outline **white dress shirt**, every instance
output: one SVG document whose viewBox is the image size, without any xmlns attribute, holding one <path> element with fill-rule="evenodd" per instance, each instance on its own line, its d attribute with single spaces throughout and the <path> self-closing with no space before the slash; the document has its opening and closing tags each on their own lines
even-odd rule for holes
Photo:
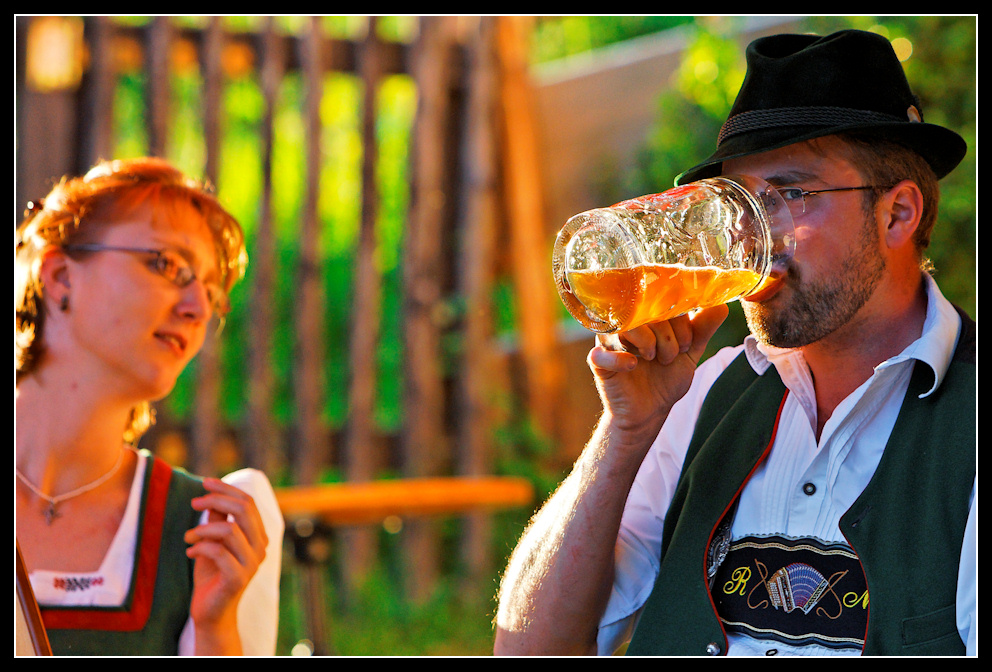
<svg viewBox="0 0 992 672">
<path fill-rule="evenodd" d="M 678 402 L 642 464 L 627 501 L 615 552 L 616 573 L 612 593 L 600 625 L 598 645 L 600 655 L 608 655 L 630 638 L 641 609 L 651 592 L 658 572 L 664 522 L 701 405 L 713 382 L 743 349 L 751 366 L 760 374 L 774 365 L 789 390 L 771 452 L 743 489 L 731 536 L 776 534 L 794 538 L 815 537 L 825 542 L 846 542 L 838 526 L 840 518 L 865 488 L 878 464 L 905 395 L 915 360 L 928 364 L 935 372 L 935 384 L 923 397 L 939 387 L 953 355 L 960 329 L 960 317 L 927 275 L 928 307 L 922 335 L 900 354 L 878 365 L 869 379 L 837 406 L 816 441 L 816 404 L 812 379 L 801 352 L 762 346 L 749 336 L 741 346 L 723 349 L 699 366 L 688 394 Z M 976 599 L 977 527 L 974 499 L 977 488 L 976 476 L 959 569 L 957 612 L 958 628 L 970 656 L 977 651 Z M 836 650 L 815 646 L 796 647 L 730 633 L 728 655 L 860 655 L 860 650 Z M 812 495 L 806 494 L 803 487 L 808 482 L 816 487 Z"/>
</svg>

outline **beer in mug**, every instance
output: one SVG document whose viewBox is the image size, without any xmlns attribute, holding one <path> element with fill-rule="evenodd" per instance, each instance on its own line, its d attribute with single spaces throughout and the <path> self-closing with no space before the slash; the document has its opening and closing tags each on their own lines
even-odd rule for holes
<svg viewBox="0 0 992 672">
<path fill-rule="evenodd" d="M 552 267 L 556 286 L 563 303 L 575 319 L 594 332 L 607 333 L 626 331 L 650 322 L 666 320 L 697 308 L 714 306 L 763 292 L 784 270 L 794 251 L 794 231 L 791 215 L 780 194 L 762 180 L 747 175 L 704 179 L 665 192 L 624 201 L 609 208 L 594 209 L 570 218 L 556 238 Z"/>
</svg>

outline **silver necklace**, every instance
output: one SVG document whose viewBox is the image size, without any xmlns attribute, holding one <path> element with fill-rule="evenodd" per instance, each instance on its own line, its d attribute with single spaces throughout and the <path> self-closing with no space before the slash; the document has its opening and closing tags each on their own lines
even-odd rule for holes
<svg viewBox="0 0 992 672">
<path fill-rule="evenodd" d="M 48 506 L 42 511 L 47 524 L 51 525 L 55 518 L 60 517 L 56 507 L 62 502 L 96 488 L 114 475 L 123 461 L 124 450 L 120 450 L 116 463 L 111 470 L 95 480 L 71 491 L 57 496 L 50 496 L 42 492 L 23 475 L 20 470 L 15 467 L 16 474 L 19 480 L 35 494 L 48 502 Z"/>
</svg>

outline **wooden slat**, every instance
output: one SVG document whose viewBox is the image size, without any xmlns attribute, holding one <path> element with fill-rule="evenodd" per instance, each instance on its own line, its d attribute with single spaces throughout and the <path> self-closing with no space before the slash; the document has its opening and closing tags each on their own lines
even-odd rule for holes
<svg viewBox="0 0 992 672">
<path fill-rule="evenodd" d="M 450 450 L 446 421 L 446 385 L 441 348 L 447 325 L 440 319 L 450 267 L 447 263 L 446 242 L 450 237 L 450 212 L 455 195 L 449 161 L 454 126 L 451 99 L 453 17 L 422 17 L 418 41 L 413 52 L 412 71 L 418 89 L 418 106 L 412 140 L 412 186 L 410 219 L 404 233 L 403 331 L 404 351 L 404 420 L 401 440 L 403 474 L 407 477 L 424 477 L 438 475 L 448 460 Z M 413 601 L 421 601 L 430 595 L 440 573 L 440 549 L 434 521 L 418 521 L 404 529 L 406 593 Z"/>
<path fill-rule="evenodd" d="M 89 62 L 86 69 L 80 105 L 80 128 L 85 130 L 79 134 L 79 171 L 85 170 L 101 159 L 110 158 L 113 145 L 113 104 L 116 85 L 116 74 L 114 64 L 111 18 L 103 16 L 94 16 L 84 18 Z"/>
<path fill-rule="evenodd" d="M 440 477 L 430 478 L 288 487 L 276 489 L 276 497 L 283 514 L 288 520 L 316 517 L 331 525 L 356 525 L 380 522 L 390 516 L 423 516 L 452 515 L 529 505 L 534 499 L 533 487 L 527 479 L 511 477 Z"/>
<path fill-rule="evenodd" d="M 376 134 L 377 96 L 382 75 L 380 59 L 382 44 L 376 33 L 377 17 L 369 17 L 367 33 L 357 52 L 357 65 L 363 91 L 361 118 L 362 163 L 361 212 L 357 244 L 355 249 L 349 325 L 348 380 L 348 419 L 342 456 L 346 477 L 349 481 L 366 481 L 373 478 L 379 463 L 374 419 L 378 376 L 377 356 L 381 322 L 381 274 L 376 262 L 378 239 L 376 232 L 380 198 L 376 177 L 379 154 Z M 366 579 L 375 561 L 379 539 L 373 530 L 356 529 L 345 531 L 342 541 L 350 551 L 341 558 L 342 590 L 347 600 Z"/>
<path fill-rule="evenodd" d="M 531 17 L 503 16 L 497 22 L 497 42 L 502 70 L 502 110 L 505 125 L 504 148 L 504 164 L 512 271 L 516 300 L 518 328 L 522 345 L 520 349 L 525 366 L 527 404 L 538 429 L 548 437 L 557 437 L 562 384 L 564 372 L 557 345 L 555 306 L 557 302 L 550 269 L 551 241 L 545 235 L 545 196 L 543 192 L 541 162 L 532 86 L 527 73 L 528 22 Z"/>
<path fill-rule="evenodd" d="M 326 460 L 327 436 L 322 419 L 324 392 L 323 322 L 324 314 L 321 281 L 322 255 L 320 251 L 320 224 L 318 208 L 322 152 L 320 107 L 323 94 L 324 70 L 322 58 L 325 48 L 319 17 L 311 17 L 300 45 L 301 71 L 304 90 L 303 126 L 305 130 L 305 191 L 298 237 L 299 241 L 297 325 L 295 396 L 297 415 L 294 474 L 296 483 L 305 484 L 313 483 Z M 306 591 L 300 597 L 315 655 L 327 655 L 329 643 L 324 598 L 324 573 L 317 566 L 303 568 L 301 585 Z"/>
<path fill-rule="evenodd" d="M 171 53 L 172 35 L 171 19 L 166 16 L 154 17 L 147 29 L 145 55 L 146 89 L 147 108 L 148 154 L 165 158 L 167 151 L 169 122 L 170 94 L 169 58 Z"/>
<path fill-rule="evenodd" d="M 296 483 L 313 483 L 326 457 L 327 434 L 322 422 L 324 366 L 323 307 L 321 280 L 320 224 L 318 211 L 321 159 L 321 134 L 320 104 L 323 93 L 323 71 L 321 57 L 324 44 L 319 17 L 312 17 L 302 44 L 301 57 L 305 95 L 303 118 L 306 152 L 305 191 L 298 240 L 298 294 L 295 314 L 297 328 L 295 397 L 297 412 L 298 440 L 294 442 L 296 452 L 294 468 Z"/>
<path fill-rule="evenodd" d="M 327 43 L 321 53 L 321 66 L 325 71 L 356 72 L 358 68 L 358 52 L 362 42 L 345 39 L 336 39 Z M 382 46 L 381 61 L 384 74 L 404 74 L 408 73 L 409 45 L 404 43 L 384 42 Z M 277 37 L 282 44 L 286 54 L 285 66 L 287 71 L 294 72 L 303 70 L 302 43 L 306 41 L 306 36 L 282 34 Z M 148 26 L 116 23 L 113 27 L 114 34 L 140 43 Z M 171 31 L 174 36 L 198 44 L 202 36 L 201 29 L 196 27 L 172 26 Z M 256 34 L 249 32 L 236 31 L 227 33 L 227 39 L 232 43 L 246 44 L 253 49 L 258 49 Z"/>
<path fill-rule="evenodd" d="M 455 431 L 457 438 L 457 474 L 475 476 L 492 473 L 492 437 L 497 418 L 497 398 L 506 392 L 497 370 L 498 365 L 493 346 L 492 290 L 495 278 L 495 254 L 499 216 L 496 132 L 499 95 L 493 35 L 495 17 L 480 17 L 465 40 L 467 101 L 463 116 L 465 127 L 462 148 L 462 207 L 459 220 L 461 246 L 457 253 L 457 288 L 466 308 L 462 324 L 463 345 L 457 380 Z M 460 552 L 466 569 L 466 581 L 472 585 L 491 572 L 492 559 L 489 516 L 472 514 L 465 522 Z"/>
<path fill-rule="evenodd" d="M 451 63 L 448 57 L 451 45 L 450 17 L 423 17 L 421 21 L 420 37 L 414 53 L 412 72 L 418 87 L 418 108 L 412 134 L 412 176 L 411 211 L 404 234 L 403 295 L 405 389 L 404 394 L 403 465 L 405 476 L 431 476 L 445 459 L 444 395 L 440 345 L 443 326 L 437 318 L 442 303 L 446 269 L 442 245 L 446 236 L 445 219 L 453 197 L 446 158 L 450 140 L 451 115 L 450 88 Z"/>
<path fill-rule="evenodd" d="M 224 43 L 224 36 L 222 18 L 214 16 L 210 18 L 204 31 L 200 52 L 200 65 L 202 81 L 203 111 L 203 126 L 205 150 L 205 159 L 204 176 L 216 186 L 218 180 L 220 159 L 222 101 L 224 81 L 221 59 Z"/>
<path fill-rule="evenodd" d="M 343 457 L 349 480 L 366 480 L 372 478 L 376 465 L 374 430 L 374 412 L 378 372 L 376 353 L 380 335 L 381 293 L 382 280 L 376 261 L 377 236 L 376 232 L 380 195 L 377 186 L 378 143 L 375 131 L 377 115 L 376 103 L 381 75 L 378 58 L 380 43 L 376 35 L 376 17 L 369 17 L 368 35 L 359 52 L 359 70 L 363 91 L 363 106 L 361 118 L 362 164 L 361 215 L 355 254 L 349 335 L 350 347 L 349 352 L 348 429 Z"/>
<path fill-rule="evenodd" d="M 279 433 L 272 415 L 275 384 L 275 376 L 270 355 L 274 338 L 274 318 L 276 261 L 272 206 L 274 133 L 274 121 L 286 55 L 284 41 L 275 29 L 273 17 L 267 17 L 259 41 L 259 82 L 265 106 L 260 128 L 261 168 L 261 192 L 253 248 L 249 253 L 249 273 L 252 279 L 250 300 L 252 328 L 248 332 L 248 347 L 251 374 L 248 378 L 247 410 L 244 443 L 245 463 L 272 475 L 281 464 L 283 452 Z"/>
<path fill-rule="evenodd" d="M 220 386 L 219 339 L 209 333 L 194 364 L 196 368 L 196 404 L 193 412 L 191 432 L 191 460 L 188 466 L 194 473 L 216 475 L 216 466 L 213 459 L 214 449 L 220 438 L 221 424 L 219 405 Z M 219 172 L 221 97 L 223 90 L 223 77 L 220 60 L 223 43 L 222 27 L 219 17 L 212 17 L 204 33 L 200 55 L 203 104 L 202 114 L 205 150 L 204 178 L 216 186 Z"/>
</svg>

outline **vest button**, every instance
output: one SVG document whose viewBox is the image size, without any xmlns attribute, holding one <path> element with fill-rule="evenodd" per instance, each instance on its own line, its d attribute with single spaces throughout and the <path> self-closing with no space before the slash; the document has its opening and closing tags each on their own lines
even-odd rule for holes
<svg viewBox="0 0 992 672">
<path fill-rule="evenodd" d="M 816 493 L 816 486 L 812 482 L 808 482 L 803 485 L 803 491 L 806 495 L 811 496 Z"/>
<path fill-rule="evenodd" d="M 715 656 L 719 655 L 721 652 L 720 646 L 716 642 L 712 642 L 707 645 L 705 650 L 708 655 Z"/>
</svg>

